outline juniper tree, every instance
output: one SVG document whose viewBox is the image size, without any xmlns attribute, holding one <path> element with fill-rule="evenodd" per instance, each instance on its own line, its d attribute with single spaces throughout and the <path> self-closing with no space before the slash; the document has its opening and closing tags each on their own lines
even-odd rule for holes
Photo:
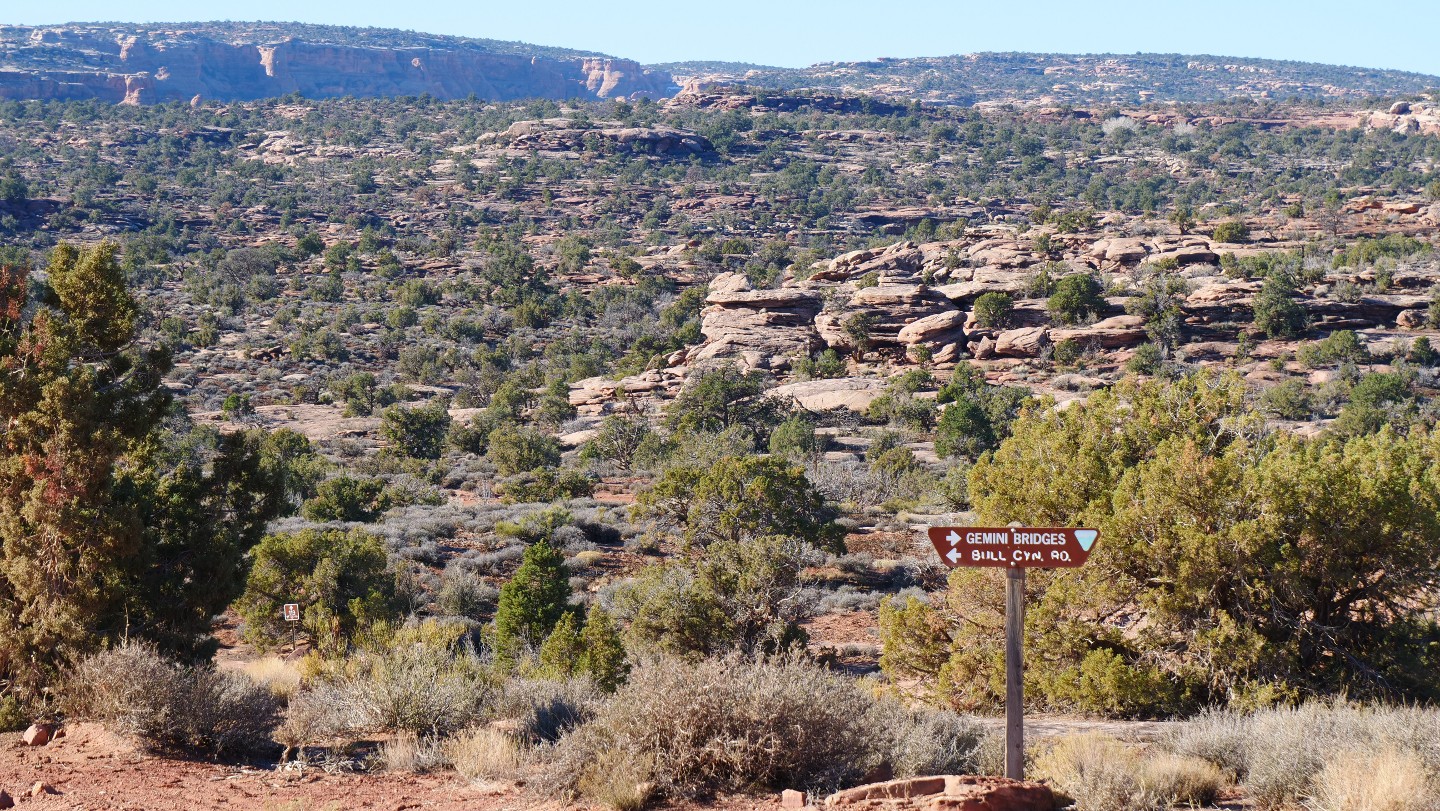
<svg viewBox="0 0 1440 811">
<path fill-rule="evenodd" d="M 547 542 L 541 541 L 526 549 L 522 564 L 501 590 L 493 627 L 492 645 L 497 663 L 512 667 L 522 655 L 540 645 L 560 621 L 566 610 L 570 594 L 568 575 L 562 555 Z"/>
<path fill-rule="evenodd" d="M 285 507 L 274 470 L 255 437 L 181 436 L 160 430 L 172 404 L 161 380 L 171 363 L 166 349 L 135 344 L 139 308 L 127 291 L 114 245 L 105 244 L 84 252 L 62 244 L 54 250 L 45 283 L 36 283 L 27 267 L 0 267 L 0 460 L 0 682 L 21 697 L 34 697 L 68 662 L 124 635 L 154 639 L 170 652 L 203 657 L 211 647 L 208 621 L 238 593 L 243 553 L 258 540 L 265 521 Z"/>
</svg>

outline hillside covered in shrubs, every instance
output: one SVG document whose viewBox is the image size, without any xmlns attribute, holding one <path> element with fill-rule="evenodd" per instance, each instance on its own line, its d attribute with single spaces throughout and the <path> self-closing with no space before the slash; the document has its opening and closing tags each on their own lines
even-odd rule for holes
<svg viewBox="0 0 1440 811">
<path fill-rule="evenodd" d="M 1095 526 L 1102 540 L 1084 569 L 1033 572 L 1028 582 L 1026 698 L 1031 708 L 1103 731 L 1032 742 L 1030 772 L 1082 811 L 1252 802 L 1261 807 L 1422 809 L 1440 790 L 1433 731 L 1440 680 L 1440 450 L 1436 434 L 1440 320 L 1440 139 L 1426 128 L 1427 95 L 1343 108 L 1296 100 L 1058 110 L 892 104 L 818 89 L 765 92 L 695 87 L 667 101 L 486 102 L 415 97 L 113 107 L 87 102 L 0 102 L 0 727 L 100 725 L 161 759 L 263 764 L 278 774 L 421 773 L 552 803 L 713 805 L 732 793 L 829 792 L 886 779 L 999 772 L 995 714 L 1003 704 L 1003 572 L 943 569 L 922 534 L 927 525 Z M 1139 744 L 1107 731 L 1160 728 Z"/>
</svg>

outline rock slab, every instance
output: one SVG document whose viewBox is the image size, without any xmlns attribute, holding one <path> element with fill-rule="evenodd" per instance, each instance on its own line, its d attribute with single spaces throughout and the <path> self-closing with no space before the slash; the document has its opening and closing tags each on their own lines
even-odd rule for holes
<svg viewBox="0 0 1440 811">
<path fill-rule="evenodd" d="M 901 779 L 861 786 L 835 793 L 825 800 L 826 808 L 851 810 L 900 811 L 907 809 L 923 809 L 927 811 L 1053 811 L 1055 799 L 1051 789 L 1043 784 L 996 777 L 944 775 Z"/>
</svg>

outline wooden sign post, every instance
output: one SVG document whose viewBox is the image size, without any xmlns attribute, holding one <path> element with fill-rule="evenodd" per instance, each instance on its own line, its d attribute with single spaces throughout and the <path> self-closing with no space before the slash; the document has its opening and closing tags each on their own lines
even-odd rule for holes
<svg viewBox="0 0 1440 811">
<path fill-rule="evenodd" d="M 1085 564 L 1098 536 L 1097 530 L 1070 528 L 1025 528 L 931 527 L 927 533 L 941 559 L 948 567 L 1006 567 L 1005 635 L 1006 671 L 1006 723 L 1005 772 L 1007 777 L 1019 780 L 1024 778 L 1023 700 L 1023 653 L 1025 568 L 1073 568 Z"/>
</svg>

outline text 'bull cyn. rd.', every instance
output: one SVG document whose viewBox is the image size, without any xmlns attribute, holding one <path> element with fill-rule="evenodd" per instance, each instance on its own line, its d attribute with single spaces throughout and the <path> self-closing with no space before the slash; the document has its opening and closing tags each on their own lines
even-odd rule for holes
<svg viewBox="0 0 1440 811">
<path fill-rule="evenodd" d="M 1098 530 L 1079 528 L 1033 528 L 933 527 L 928 530 L 929 538 L 943 561 L 952 568 L 977 566 L 1043 568 L 1079 567 L 1085 563 L 1098 537 Z"/>
</svg>

